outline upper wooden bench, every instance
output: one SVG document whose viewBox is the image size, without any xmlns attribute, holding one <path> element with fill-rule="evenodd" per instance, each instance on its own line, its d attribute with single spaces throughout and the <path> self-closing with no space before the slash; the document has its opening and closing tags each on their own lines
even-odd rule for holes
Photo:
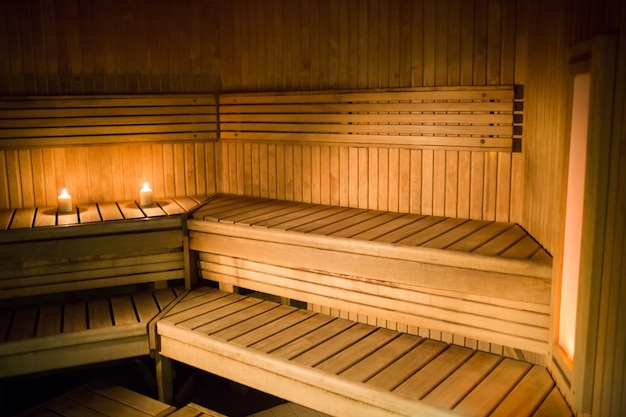
<svg viewBox="0 0 626 417">
<path fill-rule="evenodd" d="M 551 275 L 551 256 L 517 224 L 388 212 L 229 195 L 212 197 L 188 222 L 191 249 L 199 253 L 201 277 L 222 283 L 223 287 L 238 286 L 381 319 L 440 331 L 545 355 L 549 342 Z"/>
<path fill-rule="evenodd" d="M 86 204 L 79 204 L 71 214 L 56 213 L 56 208 L 27 208 L 0 210 L 0 377 L 5 377 L 150 354 L 149 322 L 181 292 L 168 285 L 177 281 L 180 288 L 186 276 L 188 262 L 185 229 L 185 217 L 207 197 L 182 197 L 157 199 L 153 207 L 140 207 L 133 201 Z"/>
</svg>

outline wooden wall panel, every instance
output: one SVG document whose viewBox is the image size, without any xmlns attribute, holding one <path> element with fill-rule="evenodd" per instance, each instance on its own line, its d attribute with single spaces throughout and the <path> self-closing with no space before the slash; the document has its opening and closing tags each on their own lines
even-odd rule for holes
<svg viewBox="0 0 626 417">
<path fill-rule="evenodd" d="M 296 90 L 406 87 L 445 85 L 482 85 L 513 84 L 517 68 L 518 23 L 517 2 L 501 0 L 444 1 L 402 0 L 273 0 L 235 0 L 220 3 L 220 50 L 221 84 L 224 91 L 275 91 Z"/>
<path fill-rule="evenodd" d="M 56 200 L 62 188 L 67 188 L 75 203 L 79 204 L 100 201 L 136 200 L 142 184 L 146 181 L 150 183 L 156 197 L 209 194 L 216 192 L 215 177 L 215 142 L 201 143 L 121 145 L 84 147 L 69 147 L 11 150 L 0 150 L 0 208 L 56 206 Z"/>
<path fill-rule="evenodd" d="M 218 63 L 218 14 L 214 3 L 200 0 L 187 0 L 182 8 L 179 3 L 163 0 L 130 2 L 122 0 L 102 1 L 65 0 L 61 1 L 25 0 L 20 2 L 4 1 L 0 3 L 0 95 L 18 95 L 126 93 L 213 92 L 219 88 Z"/>
<path fill-rule="evenodd" d="M 0 95 L 138 94 L 215 92 L 219 89 L 218 42 L 218 12 L 214 3 L 200 0 L 192 0 L 179 3 L 165 0 L 137 1 L 24 0 L 20 1 L 0 1 Z M 199 194 L 216 191 L 214 143 L 194 143 L 59 147 L 0 151 L 0 208 L 53 204 L 61 188 L 66 187 L 79 203 L 135 198 L 139 184 L 144 178 L 152 183 L 157 196 Z"/>
<path fill-rule="evenodd" d="M 460 85 L 521 84 L 524 80 L 517 70 L 525 65 L 525 51 L 517 48 L 526 44 L 525 22 L 520 22 L 517 3 L 503 0 L 445 1 L 391 0 L 322 0 L 276 1 L 241 0 L 220 3 L 220 51 L 221 85 L 223 91 L 272 91 Z M 221 188 L 224 192 L 243 193 L 273 197 L 275 188 L 287 186 L 277 197 L 316 202 L 327 202 L 357 207 L 487 219 L 521 221 L 521 210 L 510 202 L 521 202 L 523 159 L 522 154 L 374 148 L 289 146 L 276 145 L 276 160 L 269 159 L 270 172 L 285 173 L 279 177 L 268 177 L 273 186 L 269 188 L 264 176 L 260 183 L 255 182 L 254 154 L 235 150 L 239 145 L 224 142 L 222 151 Z"/>
<path fill-rule="evenodd" d="M 502 154 L 462 151 L 427 150 L 370 147 L 364 148 L 318 145 L 246 143 L 221 141 L 221 180 L 220 188 L 222 192 L 354 207 L 458 217 L 470 217 L 479 219 L 509 221 L 511 195 L 511 182 L 494 183 L 495 175 L 507 179 L 511 177 L 510 158 L 504 158 Z"/>
</svg>

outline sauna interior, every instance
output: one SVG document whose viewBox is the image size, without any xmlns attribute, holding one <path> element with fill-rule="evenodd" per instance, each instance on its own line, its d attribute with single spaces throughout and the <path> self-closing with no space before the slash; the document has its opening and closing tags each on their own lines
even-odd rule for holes
<svg viewBox="0 0 626 417">
<path fill-rule="evenodd" d="M 216 195 L 275 200 L 389 213 L 517 224 L 550 258 L 545 344 L 513 346 L 436 328 L 403 325 L 382 315 L 354 314 L 337 305 L 308 301 L 308 309 L 508 358 L 521 359 L 546 368 L 573 416 L 626 416 L 626 233 L 626 3 L 616 0 L 114 0 L 0 0 L 0 223 L 0 246 L 16 256 L 31 250 L 25 232 L 10 229 L 24 209 L 51 210 L 53 223 L 62 188 L 67 188 L 75 207 L 94 207 L 101 216 L 109 202 L 139 201 L 142 184 L 148 181 L 155 201 L 169 201 L 156 216 L 183 215 L 189 226 L 171 223 L 153 231 L 149 211 L 135 211 L 148 220 L 130 229 L 103 221 L 102 228 L 122 234 L 152 232 L 173 245 L 158 253 L 153 237 L 142 237 L 135 245 L 145 245 L 145 263 L 176 265 L 178 276 L 162 270 L 160 278 L 142 280 L 160 291 L 180 282 L 193 283 L 204 264 L 215 263 L 216 255 L 196 258 L 193 251 L 202 246 L 202 203 Z M 244 97 L 253 101 L 263 97 L 399 91 L 461 91 L 482 88 L 509 88 L 512 99 L 514 132 L 504 148 L 479 144 L 443 146 L 427 139 L 424 144 L 350 140 L 312 141 L 286 134 L 273 141 L 228 130 L 228 108 Z M 131 128 L 90 126 L 58 134 L 21 134 L 44 127 L 19 121 L 19 109 L 40 109 L 69 100 L 96 98 L 136 101 L 137 109 L 162 98 L 165 107 L 198 105 L 204 109 L 180 124 L 205 123 L 208 127 L 199 133 L 143 134 L 140 121 Z M 23 376 L 13 375 L 1 380 L 0 403 L 10 404 L 14 388 L 56 391 L 44 383 L 67 372 L 62 368 Z M 13 291 L 9 281 L 32 280 L 12 273 L 13 258 L 0 254 L 2 291 Z M 66 242 L 78 228 L 54 224 L 41 233 L 44 241 Z M 0 296 L 0 307 L 13 307 L 15 300 L 31 293 Z M 173 227 L 191 234 L 192 252 L 188 244 L 169 233 Z M 144 374 L 155 372 L 155 359 L 145 354 Z M 571 232 L 569 222 L 578 210 L 578 231 Z M 292 291 L 277 296 L 298 300 Z M 159 114 L 154 112 L 150 123 L 159 124 Z M 177 369 L 181 380 L 188 368 Z"/>
</svg>

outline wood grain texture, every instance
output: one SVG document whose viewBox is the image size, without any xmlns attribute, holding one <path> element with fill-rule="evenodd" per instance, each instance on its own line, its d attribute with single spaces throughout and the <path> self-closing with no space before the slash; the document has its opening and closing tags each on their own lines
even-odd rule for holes
<svg viewBox="0 0 626 417">
<path fill-rule="evenodd" d="M 496 413 L 543 407 L 548 409 L 564 399 L 551 389 L 555 386 L 545 368 L 481 352 L 348 320 L 287 307 L 273 302 L 249 298 L 201 286 L 194 289 L 156 324 L 163 354 L 167 357 L 321 411 L 334 414 L 359 410 L 359 415 L 446 415 L 450 409 L 463 409 L 465 415 L 487 415 L 496 408 Z M 241 329 L 237 338 L 229 340 L 222 338 L 221 324 L 226 316 L 231 326 Z M 283 310 L 281 315 L 265 315 L 262 321 L 254 313 L 262 305 L 268 311 Z M 571 416 L 569 409 L 551 409 L 554 416 Z M 186 324 L 192 321 L 207 331 L 196 331 Z M 226 304 L 228 312 L 224 311 L 225 300 L 233 301 Z M 251 320 L 256 321 L 255 326 L 248 326 Z M 186 319 L 180 322 L 182 312 Z M 426 395 L 429 401 L 420 401 Z"/>
</svg>

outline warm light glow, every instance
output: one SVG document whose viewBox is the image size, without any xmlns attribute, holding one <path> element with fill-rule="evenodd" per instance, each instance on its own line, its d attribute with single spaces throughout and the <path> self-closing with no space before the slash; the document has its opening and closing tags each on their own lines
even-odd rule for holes
<svg viewBox="0 0 626 417">
<path fill-rule="evenodd" d="M 570 150 L 568 174 L 567 199 L 561 285 L 559 325 L 559 344 L 569 357 L 573 360 L 575 343 L 581 250 L 586 158 L 589 104 L 590 73 L 576 75 L 574 82 L 574 88 L 570 142 Z"/>
<path fill-rule="evenodd" d="M 143 206 L 150 206 L 154 204 L 153 196 L 153 192 L 151 188 L 150 187 L 148 182 L 145 182 L 142 187 L 140 191 L 140 205 Z"/>
<path fill-rule="evenodd" d="M 66 188 L 63 188 L 61 193 L 58 197 L 57 204 L 58 202 L 57 209 L 59 213 L 68 213 L 73 211 L 72 200 L 72 199 L 68 192 L 67 192 Z"/>
</svg>

